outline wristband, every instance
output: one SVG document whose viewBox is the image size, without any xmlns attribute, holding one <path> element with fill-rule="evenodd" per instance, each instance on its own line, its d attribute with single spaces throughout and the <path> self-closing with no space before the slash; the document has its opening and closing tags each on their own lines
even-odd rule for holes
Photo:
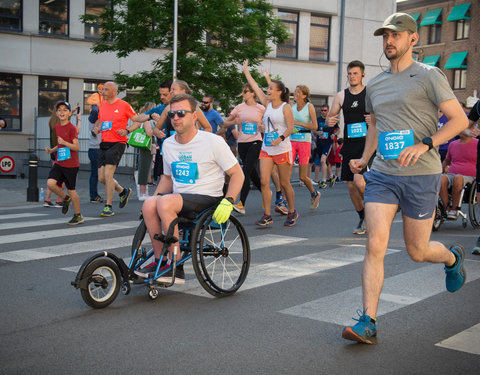
<svg viewBox="0 0 480 375">
<path fill-rule="evenodd" d="M 149 119 L 152 120 L 153 120 L 152 115 L 152 113 L 149 114 Z"/>
<path fill-rule="evenodd" d="M 234 199 L 231 197 L 227 197 L 224 199 L 228 200 L 231 204 L 234 204 Z"/>
<path fill-rule="evenodd" d="M 130 132 L 128 128 L 125 130 L 127 131 L 127 135 L 131 133 Z"/>
<path fill-rule="evenodd" d="M 283 141 L 285 140 L 285 136 L 283 134 L 278 137 Z"/>
</svg>

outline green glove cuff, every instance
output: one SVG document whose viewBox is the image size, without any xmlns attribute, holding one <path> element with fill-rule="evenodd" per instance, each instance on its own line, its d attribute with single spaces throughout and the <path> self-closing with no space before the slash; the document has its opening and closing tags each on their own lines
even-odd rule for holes
<svg viewBox="0 0 480 375">
<path fill-rule="evenodd" d="M 213 215 L 213 220 L 219 224 L 222 224 L 228 220 L 233 209 L 233 204 L 228 200 L 224 198 L 219 204 L 216 209 Z"/>
</svg>

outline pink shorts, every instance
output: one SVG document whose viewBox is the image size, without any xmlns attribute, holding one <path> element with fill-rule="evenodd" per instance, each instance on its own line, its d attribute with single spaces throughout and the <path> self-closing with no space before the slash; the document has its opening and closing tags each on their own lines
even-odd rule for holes
<svg viewBox="0 0 480 375">
<path fill-rule="evenodd" d="M 311 152 L 311 143 L 307 142 L 291 141 L 292 149 L 292 157 L 294 160 L 298 152 L 299 164 L 300 165 L 304 165 L 308 164 L 310 158 Z"/>
<path fill-rule="evenodd" d="M 275 164 L 283 164 L 287 163 L 291 165 L 292 163 L 293 165 L 292 153 L 291 151 L 276 155 L 270 155 L 266 152 L 263 150 L 260 151 L 259 159 L 272 159 Z"/>
</svg>

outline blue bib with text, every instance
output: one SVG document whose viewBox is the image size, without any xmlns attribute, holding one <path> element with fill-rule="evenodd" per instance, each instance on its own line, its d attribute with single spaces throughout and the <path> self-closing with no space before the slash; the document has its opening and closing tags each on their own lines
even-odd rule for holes
<svg viewBox="0 0 480 375">
<path fill-rule="evenodd" d="M 112 128 L 112 123 L 114 122 L 110 121 L 103 121 L 101 124 L 101 131 L 111 130 Z"/>
<path fill-rule="evenodd" d="M 188 184 L 195 184 L 195 181 L 198 177 L 198 168 L 197 163 L 191 162 L 186 162 L 179 161 L 171 163 L 171 167 L 173 176 L 177 182 Z"/>
<path fill-rule="evenodd" d="M 264 140 L 265 146 L 269 146 L 270 148 L 272 141 L 273 141 L 279 137 L 278 133 L 274 132 L 276 133 L 265 133 L 264 138 Z"/>
<path fill-rule="evenodd" d="M 57 161 L 62 161 L 67 160 L 71 158 L 71 153 L 69 148 L 67 147 L 62 147 L 57 149 Z"/>
<path fill-rule="evenodd" d="M 367 126 L 366 122 L 361 122 L 357 123 L 347 124 L 347 134 L 348 138 L 355 138 L 366 137 L 367 133 Z"/>
<path fill-rule="evenodd" d="M 413 129 L 409 129 L 407 130 L 403 130 L 390 132 L 386 132 L 380 133 L 378 141 L 380 156 L 384 159 L 397 159 L 401 151 L 405 148 L 414 145 Z"/>
<path fill-rule="evenodd" d="M 257 134 L 257 123 L 242 123 L 242 133 L 246 134 L 250 134 L 253 135 Z"/>
</svg>

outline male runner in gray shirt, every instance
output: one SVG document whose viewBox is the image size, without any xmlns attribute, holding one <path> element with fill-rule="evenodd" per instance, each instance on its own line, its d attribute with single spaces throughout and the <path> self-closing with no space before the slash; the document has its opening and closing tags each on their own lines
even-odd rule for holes
<svg viewBox="0 0 480 375">
<path fill-rule="evenodd" d="M 395 13 L 386 19 L 381 28 L 375 31 L 374 36 L 383 36 L 383 47 L 385 55 L 390 62 L 390 68 L 367 83 L 366 111 L 371 113 L 371 123 L 368 129 L 365 148 L 361 159 L 354 159 L 349 162 L 353 173 L 359 172 L 366 166 L 373 152 L 377 151 L 377 155 L 370 171 L 364 174 L 366 183 L 365 196 L 365 213 L 368 238 L 362 272 L 363 312 L 356 325 L 345 327 L 342 333 L 343 338 L 370 344 L 377 344 L 376 319 L 377 309 L 384 278 L 384 258 L 389 240 L 390 229 L 398 207 L 402 210 L 404 239 L 409 256 L 416 262 L 445 263 L 447 291 L 453 292 L 461 288 L 465 281 L 465 270 L 463 266 L 464 250 L 460 245 L 452 246 L 449 251 L 443 244 L 430 240 L 433 218 L 440 185 L 441 171 L 440 158 L 436 147 L 452 138 L 467 127 L 468 121 L 442 72 L 436 68 L 415 62 L 412 57 L 412 47 L 418 42 L 417 25 L 413 18 L 406 13 Z M 439 108 L 447 117 L 449 121 L 437 132 L 437 112 Z"/>
</svg>

